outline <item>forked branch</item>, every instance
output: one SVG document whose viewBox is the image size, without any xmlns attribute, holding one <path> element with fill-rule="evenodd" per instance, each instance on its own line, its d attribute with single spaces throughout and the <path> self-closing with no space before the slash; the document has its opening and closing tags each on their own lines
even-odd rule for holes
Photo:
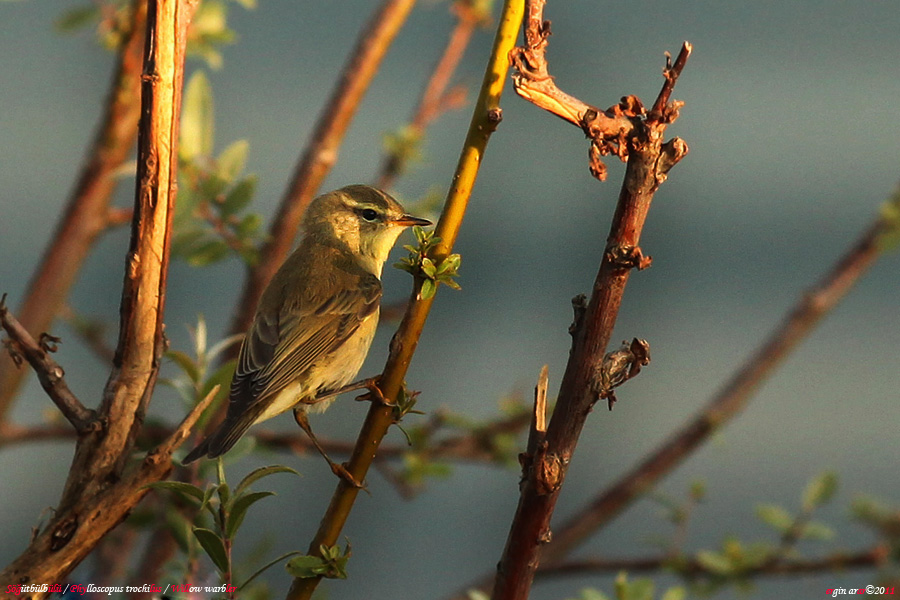
<svg viewBox="0 0 900 600">
<path fill-rule="evenodd" d="M 543 18 L 544 0 L 529 0 L 525 35 L 526 46 L 515 51 L 511 57 L 520 71 L 514 80 L 518 94 L 582 128 L 592 141 L 591 170 L 600 179 L 605 178 L 605 167 L 598 157 L 611 152 L 627 160 L 627 169 L 599 271 L 587 306 L 580 310 L 572 331 L 573 345 L 554 411 L 547 428 L 546 436 L 533 455 L 524 457 L 520 499 L 497 571 L 492 600 L 524 600 L 528 596 L 536 568 L 540 562 L 540 547 L 551 540 L 550 521 L 571 459 L 588 414 L 601 396 L 613 401 L 613 388 L 633 375 L 649 360 L 646 342 L 637 340 L 631 345 L 610 354 L 606 352 L 631 269 L 648 267 L 651 260 L 640 251 L 639 240 L 654 194 L 672 166 L 687 154 L 687 146 L 678 138 L 663 144 L 666 126 L 677 118 L 681 104 L 669 100 L 672 88 L 692 49 L 686 42 L 674 66 L 667 60 L 664 84 L 650 115 L 636 96 L 626 96 L 617 106 L 602 112 L 560 91 L 550 78 L 545 57 L 549 25 Z"/>
</svg>

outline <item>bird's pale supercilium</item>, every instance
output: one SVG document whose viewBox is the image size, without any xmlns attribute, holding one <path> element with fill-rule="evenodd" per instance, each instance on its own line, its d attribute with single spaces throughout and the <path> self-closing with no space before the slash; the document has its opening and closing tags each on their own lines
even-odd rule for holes
<svg viewBox="0 0 900 600">
<path fill-rule="evenodd" d="M 395 199 L 380 190 L 364 185 L 353 185 L 319 196 L 310 203 L 303 220 L 303 237 L 297 249 L 287 258 L 263 293 L 253 322 L 243 342 L 231 386 L 226 417 L 216 430 L 186 456 L 185 464 L 204 456 L 217 457 L 228 451 L 253 424 L 294 408 L 298 421 L 303 425 L 306 413 L 324 411 L 335 398 L 327 395 L 349 384 L 357 375 L 369 350 L 377 326 L 382 288 L 380 278 L 383 266 L 400 233 L 410 225 L 430 226 L 429 221 L 409 215 Z"/>
</svg>

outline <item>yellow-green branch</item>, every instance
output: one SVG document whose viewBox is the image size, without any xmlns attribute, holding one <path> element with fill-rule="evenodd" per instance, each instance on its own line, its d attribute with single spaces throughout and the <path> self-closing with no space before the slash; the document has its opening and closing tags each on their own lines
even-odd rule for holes
<svg viewBox="0 0 900 600">
<path fill-rule="evenodd" d="M 524 13 L 524 0 L 506 0 L 495 38 L 491 54 L 465 142 L 436 231 L 441 240 L 434 251 L 434 259 L 439 260 L 449 255 L 457 237 L 490 135 L 495 129 L 501 118 L 499 101 L 506 82 L 509 65 L 508 56 L 515 43 Z M 399 396 L 406 373 L 433 302 L 434 298 L 422 299 L 419 293 L 421 282 L 417 279 L 408 309 L 391 344 L 391 351 L 381 378 L 380 386 L 385 398 L 395 399 Z M 350 473 L 357 481 L 363 481 L 385 434 L 393 422 L 393 409 L 373 402 L 360 433 L 352 456 L 347 466 Z M 359 491 L 341 479 L 317 533 L 309 547 L 310 554 L 318 553 L 320 545 L 335 545 Z M 319 578 L 296 578 L 287 596 L 288 600 L 309 599 L 319 582 Z"/>
</svg>

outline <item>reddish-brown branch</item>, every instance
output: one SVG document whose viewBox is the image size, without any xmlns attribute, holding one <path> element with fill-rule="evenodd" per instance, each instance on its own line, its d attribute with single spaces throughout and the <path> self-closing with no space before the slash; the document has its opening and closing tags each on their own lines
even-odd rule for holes
<svg viewBox="0 0 900 600">
<path fill-rule="evenodd" d="M 729 380 L 703 411 L 686 424 L 633 469 L 558 528 L 553 540 L 544 550 L 543 557 L 548 564 L 558 561 L 569 554 L 575 547 L 610 521 L 635 499 L 653 487 L 663 477 L 679 465 L 715 432 L 741 412 L 754 392 L 787 356 L 814 328 L 824 315 L 831 311 L 879 257 L 879 240 L 888 224 L 880 217 L 856 242 L 823 279 L 808 290 L 775 331 Z"/>
<path fill-rule="evenodd" d="M 42 334 L 42 343 L 38 343 L 14 317 L 5 306 L 5 293 L 0 299 L 0 326 L 9 334 L 8 349 L 15 363 L 23 358 L 32 366 L 43 388 L 54 403 L 79 434 L 88 432 L 99 426 L 94 411 L 86 408 L 68 387 L 64 379 L 64 371 L 50 356 L 49 351 L 54 349 L 44 341 L 46 334 Z M 53 338 L 52 343 L 57 343 L 57 339 Z"/>
<path fill-rule="evenodd" d="M 116 184 L 115 172 L 127 158 L 133 147 L 140 107 L 140 77 L 147 2 L 135 0 L 132 7 L 132 20 L 122 45 L 103 116 L 87 160 L 72 192 L 65 212 L 38 267 L 32 276 L 18 311 L 18 319 L 24 328 L 34 336 L 49 329 L 63 304 L 97 235 L 109 227 L 108 212 L 109 199 Z M 0 356 L 0 422 L 4 421 L 26 371 L 17 369 L 8 356 Z"/>
<path fill-rule="evenodd" d="M 411 120 L 409 126 L 413 137 L 421 137 L 431 122 L 443 112 L 458 103 L 458 94 L 448 92 L 448 85 L 468 46 L 476 26 L 485 20 L 485 15 L 480 14 L 467 1 L 456 1 L 452 9 L 457 17 L 457 22 L 443 53 L 433 71 Z M 404 160 L 399 153 L 391 153 L 385 158 L 377 178 L 377 187 L 387 189 L 391 187 L 402 169 Z"/>
<path fill-rule="evenodd" d="M 395 36 L 406 20 L 415 0 L 385 0 L 366 26 L 346 64 L 337 85 L 326 103 L 312 137 L 297 167 L 270 228 L 268 240 L 261 251 L 258 263 L 249 270 L 231 327 L 232 333 L 244 333 L 253 319 L 262 292 L 284 260 L 293 244 L 303 213 L 337 160 L 339 147 L 362 98 Z"/>
<path fill-rule="evenodd" d="M 661 97 L 665 119 L 640 119 L 643 110 L 637 98 L 629 96 L 622 111 L 633 131 L 625 138 L 625 153 L 619 146 L 619 155 L 628 157 L 626 172 L 603 258 L 588 305 L 573 332 L 573 346 L 561 385 L 557 403 L 547 429 L 545 438 L 534 453 L 523 457 L 523 480 L 520 499 L 498 568 L 492 600 L 523 600 L 528 597 L 534 573 L 539 563 L 541 546 L 551 541 L 550 522 L 567 469 L 586 419 L 594 404 L 604 393 L 604 386 L 597 386 L 603 374 L 597 371 L 602 364 L 631 269 L 645 267 L 649 262 L 639 250 L 639 238 L 654 194 L 666 174 L 659 171 L 660 158 L 671 148 L 670 167 L 687 153 L 684 143 L 664 145 L 663 138 L 667 124 L 677 117 L 677 106 L 662 100 L 677 76 L 669 69 Z M 549 27 L 543 19 L 544 0 L 529 0 L 526 28 L 527 47 L 518 53 L 517 67 L 532 69 L 532 79 L 555 88 L 547 75 L 544 54 Z M 581 125 L 588 131 L 587 120 L 597 121 L 595 114 L 581 114 Z M 690 52 L 690 46 L 685 43 L 678 61 L 682 66 Z M 594 138 L 595 145 L 607 140 L 605 134 Z M 569 113 L 577 113 L 583 105 L 569 106 Z M 555 100 L 558 104 L 563 98 L 557 94 Z"/>
<path fill-rule="evenodd" d="M 0 574 L 0 580 L 12 583 L 42 583 L 62 580 L 146 494 L 145 484 L 163 478 L 171 469 L 171 453 L 181 444 L 213 394 L 198 405 L 169 438 L 145 456 L 138 466 L 125 470 L 132 458 L 135 440 L 156 381 L 163 348 L 162 333 L 170 236 L 176 186 L 177 141 L 186 33 L 196 0 L 150 0 L 147 9 L 147 31 L 142 76 L 142 105 L 139 133 L 138 174 L 131 242 L 127 255 L 121 306 L 119 339 L 112 371 L 97 414 L 101 425 L 78 438 L 73 462 L 59 504 L 50 523 L 36 535 L 24 552 Z"/>
</svg>

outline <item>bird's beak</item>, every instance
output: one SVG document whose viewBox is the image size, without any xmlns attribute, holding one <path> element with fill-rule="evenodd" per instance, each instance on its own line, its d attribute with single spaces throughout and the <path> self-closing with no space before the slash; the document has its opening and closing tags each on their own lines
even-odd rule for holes
<svg viewBox="0 0 900 600">
<path fill-rule="evenodd" d="M 391 220 L 391 224 L 405 227 L 414 226 L 429 226 L 433 224 L 432 222 L 426 219 L 416 217 L 408 214 L 405 214 L 398 218 Z"/>
</svg>

